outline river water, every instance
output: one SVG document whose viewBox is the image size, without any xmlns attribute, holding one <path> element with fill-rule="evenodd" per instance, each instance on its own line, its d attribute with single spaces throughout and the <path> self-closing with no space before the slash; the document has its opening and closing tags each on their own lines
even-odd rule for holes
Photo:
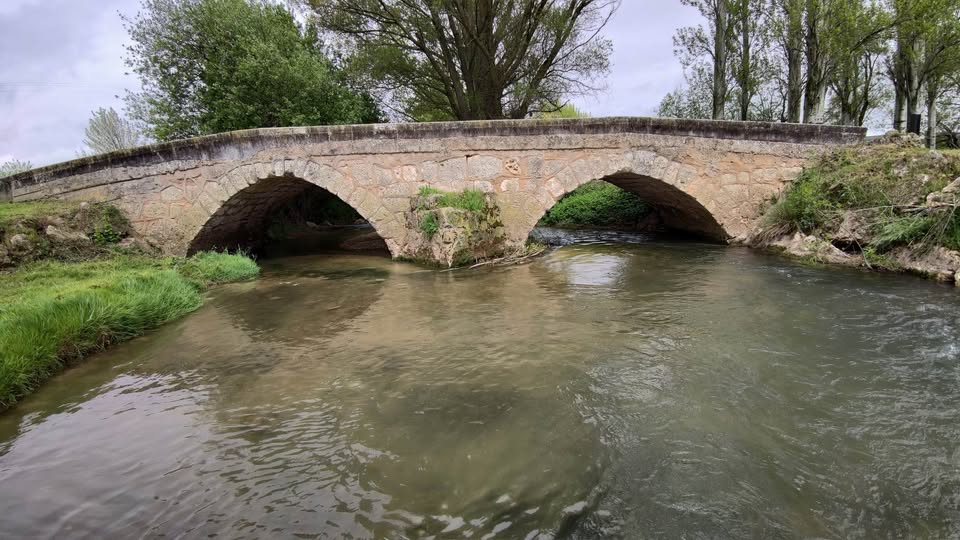
<svg viewBox="0 0 960 540">
<path fill-rule="evenodd" d="M 0 419 L 0 538 L 25 538 L 477 538 L 957 538 L 960 533 L 960 298 L 953 289 L 919 279 L 808 266 L 738 248 L 651 241 L 623 245 L 620 236 L 582 234 L 570 244 L 522 266 L 440 272 L 367 255 L 331 255 L 267 260 L 263 280 L 217 288 L 203 309 L 155 332 L 100 354 L 52 381 Z"/>
</svg>

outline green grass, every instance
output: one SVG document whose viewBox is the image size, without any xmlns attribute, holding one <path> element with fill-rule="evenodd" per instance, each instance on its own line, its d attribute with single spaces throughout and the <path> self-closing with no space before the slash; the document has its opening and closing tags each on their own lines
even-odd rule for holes
<svg viewBox="0 0 960 540">
<path fill-rule="evenodd" d="M 437 207 L 449 207 L 462 209 L 477 213 L 483 212 L 486 207 L 486 203 L 485 194 L 481 191 L 468 189 L 461 192 L 447 192 L 428 186 L 422 186 L 419 191 L 420 196 L 440 195 L 437 201 Z"/>
<path fill-rule="evenodd" d="M 192 281 L 203 284 L 214 284 L 249 280 L 258 275 L 260 269 L 253 260 L 242 253 L 237 255 L 220 252 L 202 252 L 182 261 L 178 267 L 179 272 Z"/>
<path fill-rule="evenodd" d="M 555 204 L 541 220 L 541 224 L 552 226 L 569 227 L 598 226 L 602 227 L 617 226 L 633 226 L 641 219 L 651 212 L 651 208 L 634 195 L 606 182 L 599 181 L 586 184 L 573 191 Z"/>
<path fill-rule="evenodd" d="M 429 237 L 433 237 L 439 230 L 439 223 L 436 215 L 432 210 L 424 215 L 420 223 L 420 230 Z"/>
<path fill-rule="evenodd" d="M 37 219 L 45 216 L 56 215 L 63 213 L 75 208 L 77 205 L 62 201 L 37 201 L 33 202 L 0 203 L 0 230 L 4 230 L 22 220 Z"/>
<path fill-rule="evenodd" d="M 46 261 L 26 266 L 12 273 L 0 275 L 0 410 L 7 408 L 71 362 L 113 343 L 129 339 L 198 308 L 203 302 L 201 293 L 205 284 L 252 279 L 260 272 L 255 263 L 245 256 L 219 253 L 202 253 L 189 259 L 121 257 L 76 263 Z"/>
</svg>

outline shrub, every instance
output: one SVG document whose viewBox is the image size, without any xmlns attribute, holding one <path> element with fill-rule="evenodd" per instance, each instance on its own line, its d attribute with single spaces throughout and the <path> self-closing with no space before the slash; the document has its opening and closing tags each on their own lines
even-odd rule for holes
<svg viewBox="0 0 960 540">
<path fill-rule="evenodd" d="M 634 195 L 606 182 L 599 181 L 586 184 L 578 188 L 559 201 L 545 214 L 540 223 L 544 225 L 559 226 L 612 226 L 619 225 L 633 226 L 641 219 L 651 213 L 651 208 Z"/>
<path fill-rule="evenodd" d="M 129 233 L 130 225 L 127 219 L 119 209 L 110 205 L 103 204 L 95 206 L 95 210 L 100 213 L 94 226 L 93 239 L 98 246 L 103 246 L 117 243 L 125 237 Z"/>
<path fill-rule="evenodd" d="M 797 230 L 808 233 L 822 225 L 831 217 L 831 211 L 835 209 L 835 204 L 828 199 L 820 176 L 814 170 L 806 170 L 767 212 L 766 217 L 769 224 L 784 226 L 791 230 Z"/>
</svg>

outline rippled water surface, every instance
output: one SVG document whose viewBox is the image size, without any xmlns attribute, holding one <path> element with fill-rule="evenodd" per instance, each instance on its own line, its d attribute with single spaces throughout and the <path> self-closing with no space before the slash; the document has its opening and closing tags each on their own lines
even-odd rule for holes
<svg viewBox="0 0 960 540">
<path fill-rule="evenodd" d="M 55 379 L 0 419 L 0 537 L 41 538 L 207 537 L 238 538 L 944 538 L 960 536 L 960 296 L 952 289 L 914 278 L 810 267 L 740 249 L 677 243 L 616 244 L 601 236 L 594 242 L 564 247 L 521 267 L 436 272 L 371 256 L 340 255 L 269 260 L 261 281 L 218 288 L 203 309 L 152 334 L 102 353 Z"/>
</svg>

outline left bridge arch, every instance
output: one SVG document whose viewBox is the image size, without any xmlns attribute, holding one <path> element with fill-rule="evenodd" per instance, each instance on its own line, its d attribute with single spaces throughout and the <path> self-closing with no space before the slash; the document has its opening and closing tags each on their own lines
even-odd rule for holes
<svg viewBox="0 0 960 540">
<path fill-rule="evenodd" d="M 204 189 L 190 210 L 195 215 L 187 221 L 193 226 L 181 230 L 186 241 L 188 254 L 205 250 L 256 246 L 263 241 L 269 218 L 280 208 L 312 187 L 320 188 L 343 201 L 367 221 L 385 242 L 393 257 L 400 256 L 399 249 L 406 231 L 397 216 L 387 210 L 379 193 L 364 186 L 356 179 L 327 164 L 303 158 L 241 164 L 204 185 Z"/>
</svg>

